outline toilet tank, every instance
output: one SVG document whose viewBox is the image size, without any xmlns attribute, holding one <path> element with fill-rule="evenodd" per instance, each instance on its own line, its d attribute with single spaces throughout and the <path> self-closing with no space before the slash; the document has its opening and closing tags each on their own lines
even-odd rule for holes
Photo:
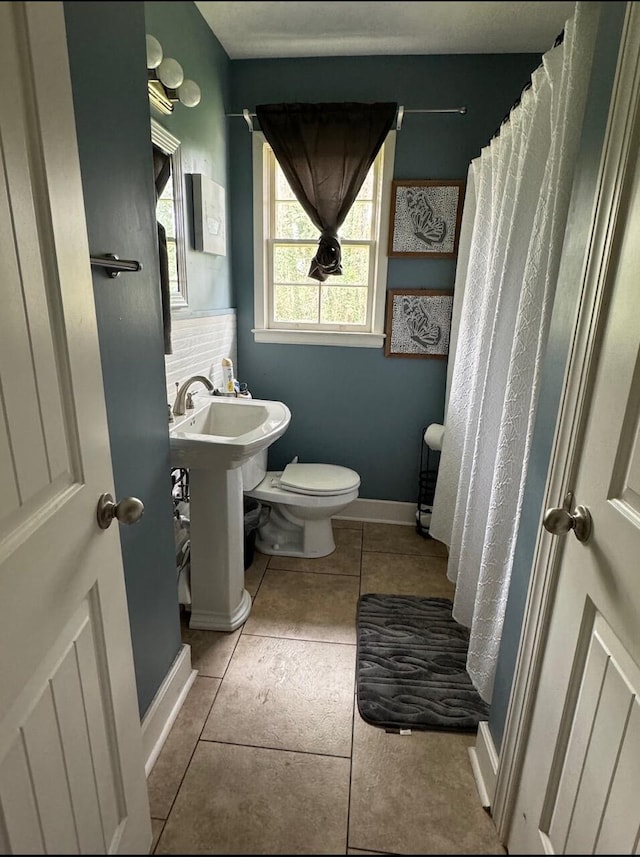
<svg viewBox="0 0 640 857">
<path fill-rule="evenodd" d="M 265 448 L 249 459 L 241 465 L 241 469 L 243 486 L 243 491 L 249 491 L 254 489 L 262 480 L 265 476 L 267 471 L 267 462 L 268 450 Z"/>
</svg>

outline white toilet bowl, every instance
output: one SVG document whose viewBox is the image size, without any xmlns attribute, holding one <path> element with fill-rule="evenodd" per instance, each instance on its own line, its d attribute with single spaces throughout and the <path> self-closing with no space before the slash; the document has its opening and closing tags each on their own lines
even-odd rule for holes
<svg viewBox="0 0 640 857">
<path fill-rule="evenodd" d="M 331 517 L 342 511 L 357 498 L 360 479 L 355 471 L 338 465 L 293 463 L 286 466 L 285 471 L 267 471 L 252 461 L 243 470 L 243 481 L 245 488 L 254 485 L 244 494 L 268 505 L 270 512 L 266 523 L 257 530 L 256 548 L 264 554 L 302 557 L 321 557 L 331 554 L 335 549 Z"/>
</svg>

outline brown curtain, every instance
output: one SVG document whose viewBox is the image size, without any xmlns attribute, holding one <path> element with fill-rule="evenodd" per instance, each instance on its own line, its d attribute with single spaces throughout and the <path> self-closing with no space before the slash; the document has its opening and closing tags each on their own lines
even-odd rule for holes
<svg viewBox="0 0 640 857">
<path fill-rule="evenodd" d="M 323 283 L 331 275 L 341 275 L 341 249 L 337 234 L 349 211 L 391 127 L 397 111 L 397 103 L 289 103 L 257 105 L 256 112 L 261 128 L 297 199 L 321 234 L 317 252 L 311 263 L 309 276 Z"/>
<path fill-rule="evenodd" d="M 169 274 L 166 232 L 163 225 L 157 220 L 159 266 L 160 270 L 160 282 L 163 326 L 164 354 L 172 354 L 171 329 L 171 308 Z M 156 203 L 161 195 L 171 175 L 171 161 L 170 156 L 161 151 L 158 147 L 153 146 L 153 157 Z"/>
</svg>

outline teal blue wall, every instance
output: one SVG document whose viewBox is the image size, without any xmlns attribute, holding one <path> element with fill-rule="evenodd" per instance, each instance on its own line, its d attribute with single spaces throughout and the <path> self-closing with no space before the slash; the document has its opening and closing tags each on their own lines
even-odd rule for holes
<svg viewBox="0 0 640 857">
<path fill-rule="evenodd" d="M 280 468 L 296 454 L 301 460 L 341 464 L 356 469 L 362 478 L 360 497 L 416 502 L 422 427 L 443 420 L 446 360 L 384 358 L 383 349 L 256 344 L 251 333 L 253 322 L 252 167 L 250 134 L 242 118 L 229 119 L 232 255 L 238 315 L 238 375 L 258 397 L 284 400 L 293 412 L 288 432 L 270 448 L 269 467 Z M 367 57 L 231 61 L 231 112 L 240 114 L 245 107 L 254 112 L 257 103 L 288 101 L 396 101 L 408 108 L 467 106 L 467 114 L 408 114 L 396 139 L 395 179 L 466 179 L 469 163 L 488 141 L 539 62 L 539 54 Z M 388 287 L 453 289 L 456 260 L 389 259 Z"/>
<path fill-rule="evenodd" d="M 145 2 L 144 7 L 146 32 L 156 37 L 163 46 L 164 56 L 176 58 L 183 68 L 186 77 L 194 80 L 201 87 L 202 99 L 195 109 L 177 105 L 170 117 L 152 112 L 153 117 L 180 141 L 185 181 L 186 222 L 188 227 L 187 280 L 189 307 L 175 311 L 173 316 L 179 318 L 234 306 L 232 294 L 230 257 L 198 252 L 194 248 L 191 174 L 201 173 L 228 189 L 227 132 L 225 114 L 229 85 L 229 59 L 194 4 L 190 2 Z"/>
<path fill-rule="evenodd" d="M 140 259 L 144 270 L 111 279 L 98 268 L 92 271 L 116 497 L 134 496 L 142 498 L 146 513 L 137 525 L 120 529 L 140 715 L 144 715 L 181 646 L 173 532 L 166 400 L 155 221 L 155 205 L 146 78 L 144 10 L 142 2 L 68 2 L 64 4 L 81 170 L 90 250 L 96 255 L 112 252 L 125 259 Z"/>
<path fill-rule="evenodd" d="M 556 296 L 554 304 L 548 345 L 544 359 L 542 381 L 520 523 L 489 719 L 489 728 L 495 747 L 500 748 L 502 741 L 526 601 L 556 423 L 562 392 L 565 368 L 574 328 L 584 261 L 588 246 L 591 213 L 597 186 L 598 172 L 625 7 L 625 2 L 602 3 L 601 15 L 575 178 Z"/>
</svg>

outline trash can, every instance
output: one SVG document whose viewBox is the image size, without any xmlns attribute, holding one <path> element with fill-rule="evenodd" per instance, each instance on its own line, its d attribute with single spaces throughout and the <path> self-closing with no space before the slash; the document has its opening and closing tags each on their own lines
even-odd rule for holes
<svg viewBox="0 0 640 857">
<path fill-rule="evenodd" d="M 255 544 L 257 531 L 260 524 L 262 509 L 262 505 L 258 500 L 244 496 L 244 569 L 247 570 L 251 565 L 254 558 Z"/>
</svg>

